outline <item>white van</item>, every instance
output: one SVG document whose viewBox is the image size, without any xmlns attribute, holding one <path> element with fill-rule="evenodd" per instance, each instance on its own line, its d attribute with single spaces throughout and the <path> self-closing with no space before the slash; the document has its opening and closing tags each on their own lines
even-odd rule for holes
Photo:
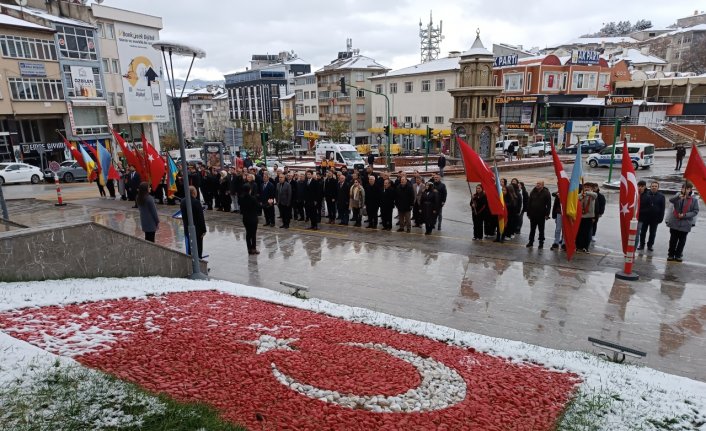
<svg viewBox="0 0 706 431">
<path fill-rule="evenodd" d="M 496 142 L 496 147 L 495 154 L 498 155 L 505 154 L 511 144 L 514 144 L 514 150 L 513 154 L 516 155 L 520 145 L 518 140 L 502 140 Z"/>
<path fill-rule="evenodd" d="M 634 169 L 642 168 L 649 169 L 654 163 L 654 158 L 655 148 L 654 144 L 644 143 L 628 143 L 628 150 Z M 598 153 L 591 154 L 587 159 L 586 163 L 593 168 L 601 166 L 610 166 L 612 154 L 612 146 L 607 146 Z M 614 166 L 622 163 L 622 155 L 623 149 L 622 144 L 616 146 L 615 151 L 615 155 Z"/>
<path fill-rule="evenodd" d="M 356 149 L 356 148 L 349 144 L 333 143 L 329 141 L 322 141 L 316 145 L 315 162 L 317 167 L 321 165 L 321 160 L 334 158 L 336 169 L 340 169 L 342 166 L 346 166 L 347 168 L 356 170 L 365 168 L 365 163 L 361 156 Z"/>
</svg>

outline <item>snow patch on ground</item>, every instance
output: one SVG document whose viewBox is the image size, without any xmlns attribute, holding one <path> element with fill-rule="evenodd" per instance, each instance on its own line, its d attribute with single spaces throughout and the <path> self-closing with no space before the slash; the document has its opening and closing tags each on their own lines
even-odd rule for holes
<svg viewBox="0 0 706 431">
<path fill-rule="evenodd" d="M 361 308 L 339 305 L 316 299 L 303 300 L 271 290 L 222 281 L 192 281 L 180 279 L 150 278 L 128 278 L 122 279 L 80 280 L 76 279 L 56 281 L 0 284 L 0 311 L 22 308 L 75 303 L 108 299 L 135 298 L 174 292 L 213 290 L 313 311 L 348 320 L 379 326 L 385 326 L 399 331 L 423 336 L 521 362 L 532 362 L 550 368 L 579 374 L 583 380 L 579 390 L 586 397 L 610 395 L 611 404 L 606 415 L 595 418 L 597 428 L 642 429 L 651 421 L 677 420 L 674 429 L 706 429 L 706 383 L 668 374 L 640 366 L 610 363 L 588 353 L 553 350 L 520 342 L 501 339 L 455 330 L 447 327 L 397 317 Z M 55 356 L 0 333 L 0 382 L 37 358 L 41 361 L 54 360 Z"/>
</svg>

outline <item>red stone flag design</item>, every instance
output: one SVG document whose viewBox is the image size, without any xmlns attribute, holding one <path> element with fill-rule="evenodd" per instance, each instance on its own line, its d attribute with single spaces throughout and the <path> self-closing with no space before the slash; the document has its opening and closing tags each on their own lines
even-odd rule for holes
<svg viewBox="0 0 706 431">
<path fill-rule="evenodd" d="M 178 401 L 208 403 L 220 411 L 224 419 L 253 429 L 294 429 L 301 430 L 346 429 L 552 430 L 580 380 L 573 374 L 545 369 L 539 365 L 521 363 L 418 336 L 335 318 L 308 311 L 213 291 L 205 291 L 17 310 L 0 313 L 0 330 L 59 355 L 71 356 L 82 364 L 110 373 L 155 393 L 166 393 Z"/>
</svg>

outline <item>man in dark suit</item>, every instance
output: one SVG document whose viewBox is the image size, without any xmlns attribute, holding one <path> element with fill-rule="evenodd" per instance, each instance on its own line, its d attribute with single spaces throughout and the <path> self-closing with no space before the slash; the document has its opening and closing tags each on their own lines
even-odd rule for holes
<svg viewBox="0 0 706 431">
<path fill-rule="evenodd" d="M 321 184 L 315 179 L 311 170 L 307 170 L 306 175 L 306 181 L 304 199 L 307 217 L 309 218 L 311 224 L 308 229 L 315 230 L 319 230 L 318 226 L 320 215 L 320 208 L 323 193 Z"/>
<path fill-rule="evenodd" d="M 349 221 L 349 214 L 350 184 L 343 173 L 338 173 L 337 193 L 336 202 L 337 206 L 337 210 L 340 220 L 339 225 L 348 225 Z"/>
<path fill-rule="evenodd" d="M 197 197 L 198 193 L 196 188 L 193 186 L 189 187 L 191 199 L 190 199 L 196 235 L 198 257 L 201 259 L 203 255 L 203 238 L 207 232 L 204 215 L 203 207 Z M 188 227 L 189 221 L 185 198 L 183 199 L 180 206 L 182 218 L 187 244 L 190 244 Z"/>
<path fill-rule="evenodd" d="M 286 181 L 286 177 L 284 173 L 280 173 L 276 190 L 277 199 L 276 200 L 279 209 L 283 224 L 280 227 L 288 230 L 292 214 L 291 210 L 292 198 L 292 188 L 290 183 Z"/>
<path fill-rule="evenodd" d="M 135 201 L 139 185 L 142 181 L 139 174 L 135 170 L 134 166 L 129 166 L 128 170 L 128 174 L 127 189 L 128 200 Z M 137 208 L 136 204 L 133 208 Z"/>
<path fill-rule="evenodd" d="M 260 186 L 260 195 L 259 193 L 260 202 L 265 220 L 264 226 L 275 227 L 275 210 L 274 206 L 276 197 L 276 187 L 269 177 L 269 173 L 265 171 L 262 175 L 262 183 Z"/>
<path fill-rule="evenodd" d="M 380 206 L 381 189 L 377 186 L 376 179 L 373 175 L 369 175 L 365 184 L 365 202 L 368 219 L 368 224 L 367 228 L 377 229 L 378 223 L 378 213 Z"/>
</svg>

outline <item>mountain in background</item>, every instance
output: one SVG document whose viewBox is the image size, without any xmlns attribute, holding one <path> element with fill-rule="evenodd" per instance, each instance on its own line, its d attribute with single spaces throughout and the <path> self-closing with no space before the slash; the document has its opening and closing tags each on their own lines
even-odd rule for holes
<svg viewBox="0 0 706 431">
<path fill-rule="evenodd" d="M 204 88 L 210 85 L 217 86 L 225 86 L 225 80 L 210 81 L 198 79 L 191 80 L 190 78 L 187 85 L 187 88 L 192 89 L 199 89 Z M 178 87 L 182 87 L 185 81 L 181 79 L 176 79 L 174 84 Z"/>
</svg>

